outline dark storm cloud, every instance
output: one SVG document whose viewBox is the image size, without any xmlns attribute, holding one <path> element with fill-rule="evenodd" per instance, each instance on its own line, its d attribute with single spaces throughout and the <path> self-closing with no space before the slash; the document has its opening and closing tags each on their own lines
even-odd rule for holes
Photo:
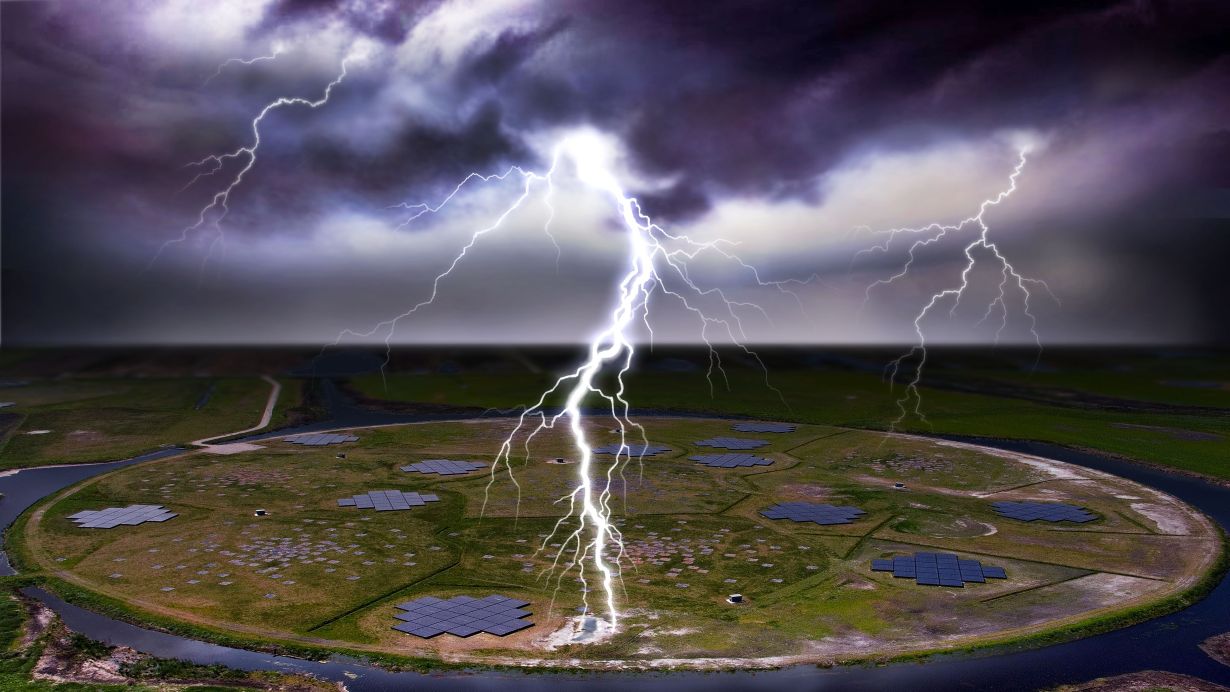
<svg viewBox="0 0 1230 692">
<path fill-rule="evenodd" d="M 54 271 L 56 253 L 102 245 L 120 254 L 136 241 L 147 244 L 177 232 L 212 194 L 216 178 L 180 193 L 192 173 L 183 163 L 249 143 L 251 116 L 278 95 L 316 98 L 337 68 L 333 45 L 315 38 L 340 31 L 375 41 L 389 54 L 425 42 L 421 75 L 383 54 L 349 76 L 325 108 L 279 110 L 264 133 L 260 161 L 236 196 L 227 229 L 240 234 L 309 234 L 316 219 L 332 209 L 378 210 L 403 199 L 427 199 L 470 171 L 496 172 L 512 164 L 536 165 L 532 137 L 551 128 L 589 124 L 620 137 L 639 172 L 666 182 L 637 192 L 647 211 L 667 222 L 692 221 L 729 197 L 816 200 L 826 175 L 855 155 L 919 150 L 1017 128 L 1045 132 L 1056 150 L 1074 150 L 1108 131 L 1123 133 L 1126 166 L 1104 185 L 1152 194 L 1228 185 L 1225 115 L 1230 109 L 1229 4 L 1223 2 L 827 3 L 600 1 L 547 3 L 475 28 L 450 63 L 434 35 L 414 33 L 436 12 L 454 11 L 442 2 L 275 0 L 241 34 L 242 44 L 206 50 L 191 34 L 159 42 L 142 33 L 143 16 L 162 7 L 118 2 L 51 4 L 2 3 L 5 270 L 24 277 L 27 314 L 54 294 L 39 288 L 39 277 Z M 201 86 L 226 58 L 266 55 L 273 40 L 291 38 L 296 51 L 258 66 L 228 68 L 207 87 Z M 1134 225 L 1114 235 L 1121 256 L 1147 256 L 1156 239 Z M 1178 270 L 1157 266 L 1157 277 L 1216 276 L 1207 252 Z M 130 268 L 94 267 L 93 286 L 129 280 Z M 57 225 L 29 220 L 61 217 L 54 205 L 73 205 L 73 222 Z"/>
<path fill-rule="evenodd" d="M 439 181 L 452 180 L 459 169 L 500 164 L 524 152 L 521 133 L 550 126 L 594 123 L 621 134 L 645 172 L 683 179 L 674 190 L 653 194 L 650 208 L 678 219 L 703 212 L 714 199 L 730 193 L 777 196 L 815 195 L 815 180 L 837 161 L 863 147 L 905 148 L 1012 127 L 1070 128 L 1166 95 L 1167 86 L 1206 69 L 1225 69 L 1222 27 L 1230 24 L 1230 6 L 1223 3 L 1125 4 L 1112 2 L 1000 4 L 970 3 L 908 4 L 904 7 L 723 1 L 703 4 L 643 2 L 553 4 L 515 28 L 492 27 L 492 38 L 471 46 L 449 79 L 459 116 L 450 123 L 420 124 L 412 112 L 387 119 L 385 132 L 362 133 L 388 148 L 374 155 L 354 150 L 356 134 L 341 126 L 333 132 L 304 131 L 307 151 L 297 153 L 306 178 L 343 170 L 354 174 L 328 184 L 353 196 L 385 192 L 393 179 L 437 171 Z M 95 56 L 87 69 L 69 67 L 63 50 L 49 47 L 74 38 L 71 18 L 57 15 L 54 43 L 38 32 L 6 42 L 6 50 L 39 54 L 48 73 L 63 73 L 74 93 L 35 94 L 49 105 L 31 119 L 55 119 L 55 137 L 108 130 L 108 84 L 123 91 L 132 108 L 150 108 L 136 83 L 157 83 L 159 75 L 128 58 L 117 65 Z M 161 135 L 186 145 L 204 137 L 220 144 L 188 151 L 141 152 L 115 136 L 88 137 L 110 155 L 141 163 L 155 179 L 174 166 L 243 136 L 252 112 L 276 94 L 315 94 L 320 75 L 304 75 L 295 83 L 280 75 L 231 83 L 203 105 L 214 110 L 212 135 L 192 113 L 166 124 Z M 393 45 L 405 41 L 412 26 L 439 3 L 387 3 L 281 0 L 272 4 L 254 32 L 267 35 L 287 26 L 339 23 Z M 369 108 L 383 86 L 380 76 L 355 76 L 337 94 L 330 112 L 310 115 L 339 122 Z M 304 180 L 304 200 L 321 200 Z M 1202 96 L 1228 106 L 1225 93 Z"/>
<path fill-rule="evenodd" d="M 548 41 L 566 28 L 571 22 L 570 18 L 562 17 L 542 26 L 529 30 L 521 30 L 511 29 L 502 31 L 492 44 L 474 52 L 472 57 L 459 73 L 460 80 L 481 83 L 496 83 L 520 67 L 523 62 L 529 58 Z"/>
<path fill-rule="evenodd" d="M 709 207 L 709 200 L 699 188 L 681 183 L 676 184 L 665 190 L 638 194 L 637 198 L 643 212 L 655 218 L 686 219 L 697 216 Z"/>
<path fill-rule="evenodd" d="M 1098 116 L 1099 112 L 1165 97 L 1167 86 L 1223 62 L 1230 47 L 1224 40 L 1224 27 L 1230 24 L 1230 6 L 1223 3 L 977 3 L 910 3 L 876 7 L 869 3 L 797 5 L 730 1 L 706 4 L 703 9 L 677 3 L 591 3 L 574 15 L 576 42 L 595 42 L 607 49 L 587 53 L 602 59 L 568 65 L 577 74 L 570 108 L 622 128 L 646 169 L 665 174 L 685 174 L 693 183 L 712 186 L 714 192 L 795 193 L 840 158 L 861 145 L 915 146 L 944 137 L 1012 127 L 1057 127 Z M 1201 95 L 1226 106 L 1230 101 L 1224 92 Z M 641 78 L 629 82 L 620 77 L 630 66 Z M 626 62 L 606 59 L 611 53 L 629 56 Z"/>
<path fill-rule="evenodd" d="M 685 178 L 675 190 L 647 196 L 647 207 L 679 221 L 706 211 L 712 200 L 731 193 L 785 197 L 816 195 L 815 179 L 850 153 L 868 147 L 905 148 L 1006 128 L 1078 128 L 1129 109 L 1184 96 L 1164 93 L 1172 85 L 1207 70 L 1227 71 L 1222 27 L 1230 24 L 1230 7 L 1222 3 L 934 3 L 897 6 L 725 2 L 703 4 L 644 2 L 552 4 L 517 28 L 493 29 L 494 39 L 471 47 L 453 76 L 455 95 L 473 109 L 501 115 L 490 129 L 504 133 L 469 144 L 465 163 L 499 162 L 516 147 L 508 143 L 520 132 L 557 125 L 596 124 L 621 134 L 645 172 Z M 284 2 L 271 7 L 267 24 L 333 18 L 372 34 L 372 25 L 397 24 L 402 32 L 374 32 L 386 41 L 402 41 L 409 23 L 422 14 L 423 5 L 395 3 L 372 15 L 360 3 Z M 364 162 L 365 179 L 382 181 L 405 173 L 401 161 L 411 157 L 450 180 L 456 168 L 430 154 Z M 330 167 L 349 144 L 341 139 L 331 147 L 316 143 Z M 1217 93 L 1201 95 L 1224 108 L 1230 99 Z M 468 133 L 469 121 L 456 127 L 456 140 Z M 493 146 L 486 157 L 479 154 L 484 140 Z M 394 141 L 415 142 L 415 137 L 396 134 Z"/>
<path fill-rule="evenodd" d="M 393 44 L 403 41 L 416 19 L 440 2 L 373 2 L 365 0 L 277 0 L 268 7 L 264 20 L 260 26 L 260 32 L 275 30 L 287 24 L 318 22 L 325 20 L 339 20 L 352 28 L 357 32 Z"/>
<path fill-rule="evenodd" d="M 357 153 L 354 146 L 331 135 L 311 135 L 298 143 L 301 150 L 292 155 L 310 161 L 312 173 L 323 187 L 330 181 L 346 181 L 346 186 L 362 193 L 366 198 L 389 200 L 410 190 L 429 188 L 439 181 L 455 182 L 474 170 L 494 170 L 502 164 L 527 161 L 531 156 L 516 134 L 505 129 L 498 103 L 486 102 L 478 111 L 454 128 L 444 128 L 406 118 L 378 149 Z"/>
<path fill-rule="evenodd" d="M 1226 54 L 1221 28 L 1230 23 L 1230 7 L 1223 4 L 1028 3 L 1018 6 L 978 3 L 917 4 L 890 8 L 861 3 L 844 7 L 726 1 L 698 7 L 682 3 L 633 2 L 554 5 L 533 25 L 500 31 L 492 42 L 473 47 L 454 77 L 461 95 L 500 102 L 506 134 L 551 125 L 597 123 L 622 134 L 646 172 L 683 176 L 687 182 L 649 208 L 679 219 L 705 211 L 711 198 L 731 193 L 786 196 L 815 194 L 815 179 L 852 151 L 864 146 L 913 147 L 950 137 L 1015 127 L 1060 128 L 1159 97 L 1166 86 L 1209 68 Z M 505 136 L 486 139 L 494 146 L 485 160 L 495 162 L 510 150 Z M 468 147 L 467 163 L 483 163 L 479 143 Z M 559 48 L 540 61 L 530 59 L 554 39 Z M 403 174 L 396 164 L 385 175 L 366 166 L 374 180 Z M 313 9 L 350 17 L 350 10 L 330 7 Z M 441 162 L 435 156 L 412 157 L 428 166 Z M 468 93 L 498 83 L 495 93 Z M 450 180 L 455 169 L 447 165 L 437 168 Z"/>
</svg>

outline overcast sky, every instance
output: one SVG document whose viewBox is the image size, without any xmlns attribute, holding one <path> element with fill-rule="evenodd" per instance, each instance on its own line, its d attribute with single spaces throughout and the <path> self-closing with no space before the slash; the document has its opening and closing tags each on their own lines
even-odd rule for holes
<svg viewBox="0 0 1230 692">
<path fill-rule="evenodd" d="M 3 338 L 6 343 L 331 343 L 344 329 L 362 333 L 431 295 L 433 281 L 477 230 L 489 226 L 522 192 L 520 177 L 469 186 L 438 214 L 415 218 L 397 204 L 438 203 L 469 173 L 496 174 L 515 166 L 546 173 L 555 143 L 582 130 L 605 144 L 620 183 L 664 229 L 703 242 L 722 240 L 766 281 L 799 280 L 785 291 L 758 285 L 745 265 L 712 252 L 697 257 L 693 280 L 750 306 L 736 307 L 750 342 L 903 343 L 915 338 L 914 318 L 936 292 L 959 286 L 978 224 L 969 224 L 917 252 L 908 275 L 889 285 L 874 285 L 902 270 L 913 235 L 885 236 L 887 229 L 959 222 L 1008 187 L 1022 149 L 1029 150 L 1013 193 L 984 214 L 988 237 L 1021 275 L 1037 279 L 1030 302 L 1042 343 L 1211 342 L 1228 337 L 1223 263 L 1230 254 L 1230 46 L 1227 2 L 1124 2 L 926 3 L 616 2 L 427 2 L 292 0 L 91 0 L 79 2 L 0 3 L 3 37 Z M 397 343 L 577 342 L 599 330 L 626 267 L 628 235 L 607 201 L 562 169 L 549 199 L 540 186 L 441 283 L 437 302 L 397 325 Z M 966 296 L 930 312 L 921 327 L 932 341 L 987 343 L 1031 341 L 1020 291 L 990 309 L 1004 273 L 992 251 L 976 248 Z M 261 121 L 258 156 L 229 197 L 225 219 L 201 210 L 249 161 L 242 155 L 218 169 L 186 164 L 254 144 L 253 118 L 279 97 L 317 100 L 344 71 L 325 104 L 277 107 Z M 702 336 L 696 317 L 659 291 L 648 322 L 658 341 L 693 342 Z"/>
</svg>

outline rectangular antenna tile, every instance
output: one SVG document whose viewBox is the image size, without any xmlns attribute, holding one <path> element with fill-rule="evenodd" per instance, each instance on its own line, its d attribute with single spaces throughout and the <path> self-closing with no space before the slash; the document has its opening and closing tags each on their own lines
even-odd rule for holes
<svg viewBox="0 0 1230 692">
<path fill-rule="evenodd" d="M 723 454 L 721 455 L 695 455 L 688 458 L 691 460 L 715 468 L 728 468 L 772 465 L 773 461 L 769 459 L 748 454 Z"/>
<path fill-rule="evenodd" d="M 793 424 L 773 422 L 737 422 L 732 425 L 733 429 L 738 432 L 753 433 L 790 433 L 795 431 L 797 427 Z"/>
<path fill-rule="evenodd" d="M 694 442 L 698 446 L 721 448 L 733 450 L 749 450 L 758 448 L 770 444 L 765 440 L 729 437 L 715 437 Z"/>
<path fill-rule="evenodd" d="M 109 529 L 120 525 L 133 526 L 148 522 L 160 523 L 176 516 L 176 513 L 171 512 L 160 505 L 145 505 L 135 504 L 127 507 L 115 507 L 98 510 L 86 510 L 78 512 L 68 517 L 72 521 L 82 528 L 100 528 Z"/>
<path fill-rule="evenodd" d="M 423 506 L 428 502 L 439 502 L 439 497 L 434 494 L 422 494 L 415 492 L 405 492 L 394 490 L 376 490 L 346 498 L 338 499 L 338 506 L 345 507 L 355 507 L 359 509 L 373 509 L 377 511 L 395 511 L 406 510 L 416 507 Z"/>
<path fill-rule="evenodd" d="M 609 444 L 595 447 L 591 450 L 593 454 L 608 455 L 613 455 L 620 454 L 633 457 L 652 456 L 669 451 L 669 447 L 653 444 L 647 444 L 639 442 L 634 442 L 624 445 L 621 450 L 621 445 L 617 443 Z"/>
<path fill-rule="evenodd" d="M 986 578 L 1006 578 L 1006 573 L 1002 567 L 983 566 L 978 560 L 959 559 L 955 554 L 926 552 L 918 552 L 908 556 L 896 556 L 890 560 L 880 559 L 872 559 L 871 566 L 872 571 L 887 571 L 890 563 L 894 578 L 915 579 L 918 584 L 963 588 L 965 583 L 985 583 Z"/>
</svg>

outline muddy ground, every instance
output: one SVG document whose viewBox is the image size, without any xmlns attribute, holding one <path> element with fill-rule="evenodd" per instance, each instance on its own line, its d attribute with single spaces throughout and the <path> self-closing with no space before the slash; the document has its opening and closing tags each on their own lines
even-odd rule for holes
<svg viewBox="0 0 1230 692">
<path fill-rule="evenodd" d="M 1142 671 L 1108 678 L 1101 678 L 1085 683 L 1058 688 L 1057 692 L 1224 692 L 1230 689 L 1226 687 L 1197 678 L 1168 672 L 1156 671 Z"/>
<path fill-rule="evenodd" d="M 1210 638 L 1204 641 L 1201 645 L 1201 649 L 1212 658 L 1225 665 L 1230 666 L 1230 631 Z"/>
<path fill-rule="evenodd" d="M 259 673 L 237 674 L 224 679 L 214 676 L 191 677 L 164 679 L 137 678 L 127 674 L 129 667 L 156 660 L 129 647 L 107 645 L 82 639 L 65 627 L 56 614 L 41 603 L 23 599 L 26 615 L 24 628 L 18 644 L 18 652 L 31 652 L 36 647 L 42 648 L 31 674 L 33 679 L 57 683 L 73 683 L 87 685 L 139 685 L 151 689 L 173 691 L 205 685 L 243 690 L 265 690 L 271 692 L 336 692 L 345 688 L 339 683 L 331 683 L 304 676 Z"/>
</svg>

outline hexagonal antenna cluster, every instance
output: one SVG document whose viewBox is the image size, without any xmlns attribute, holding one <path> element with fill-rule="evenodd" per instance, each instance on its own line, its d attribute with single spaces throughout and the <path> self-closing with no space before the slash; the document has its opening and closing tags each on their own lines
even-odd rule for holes
<svg viewBox="0 0 1230 692">
<path fill-rule="evenodd" d="M 769 444 L 767 440 L 727 437 L 715 437 L 695 442 L 697 446 L 720 448 L 734 450 L 749 450 L 758 448 Z"/>
<path fill-rule="evenodd" d="M 286 441 L 293 444 L 307 446 L 325 446 L 357 441 L 359 437 L 347 434 L 317 433 L 315 434 L 309 433 L 285 437 Z"/>
<path fill-rule="evenodd" d="M 732 425 L 732 429 L 738 432 L 751 433 L 790 433 L 795 431 L 797 427 L 793 424 L 776 422 L 737 422 Z"/>
<path fill-rule="evenodd" d="M 99 510 L 87 510 L 79 512 L 68 517 L 72 521 L 82 528 L 98 528 L 109 529 L 121 525 L 137 525 L 148 522 L 161 523 L 178 515 L 159 505 L 147 505 L 135 504 L 125 507 L 116 507 Z"/>
<path fill-rule="evenodd" d="M 858 508 L 850 506 L 836 506 L 829 504 L 822 504 L 798 502 L 791 502 L 778 504 L 761 511 L 761 515 L 774 520 L 787 519 L 797 522 L 810 522 L 821 525 L 849 524 L 866 513 Z"/>
<path fill-rule="evenodd" d="M 872 571 L 892 572 L 894 577 L 915 579 L 917 584 L 964 588 L 964 583 L 985 583 L 987 578 L 1006 579 L 1006 571 L 1001 567 L 982 565 L 979 561 L 959 559 L 957 555 L 944 553 L 918 552 L 912 555 L 900 556 L 889 559 L 873 559 L 871 566 Z"/>
<path fill-rule="evenodd" d="M 632 457 L 651 456 L 670 451 L 669 447 L 659 445 L 634 442 L 624 445 L 623 453 Z M 592 448 L 592 454 L 611 455 L 615 455 L 620 453 L 621 447 L 618 443 L 613 443 Z"/>
<path fill-rule="evenodd" d="M 445 633 L 461 637 L 468 637 L 481 632 L 502 636 L 530 627 L 533 623 L 525 619 L 533 613 L 523 609 L 529 602 L 494 594 L 481 599 L 465 596 L 457 596 L 447 600 L 429 596 L 399 604 L 395 607 L 403 611 L 394 616 L 403 622 L 392 627 L 396 630 L 424 638 L 429 638 Z"/>
<path fill-rule="evenodd" d="M 355 507 L 359 509 L 374 509 L 378 511 L 389 511 L 406 510 L 419 506 L 423 506 L 428 502 L 436 502 L 440 500 L 436 494 L 421 494 L 417 492 L 404 492 L 396 490 L 377 490 L 337 500 L 338 507 Z"/>
<path fill-rule="evenodd" d="M 1097 516 L 1083 507 L 1062 503 L 1034 502 L 1026 501 L 1018 502 L 1005 501 L 993 503 L 994 511 L 1003 516 L 1023 521 L 1032 521 L 1039 520 L 1055 522 L 1064 521 L 1083 523 L 1095 520 Z"/>
<path fill-rule="evenodd" d="M 430 459 L 400 467 L 403 472 L 442 475 L 464 475 L 480 469 L 486 468 L 490 465 L 483 462 L 446 460 L 447 459 Z"/>
<path fill-rule="evenodd" d="M 689 459 L 704 465 L 716 468 L 726 468 L 760 466 L 772 465 L 773 461 L 767 458 L 746 454 L 722 454 L 718 455 L 696 455 L 689 457 Z"/>
</svg>

